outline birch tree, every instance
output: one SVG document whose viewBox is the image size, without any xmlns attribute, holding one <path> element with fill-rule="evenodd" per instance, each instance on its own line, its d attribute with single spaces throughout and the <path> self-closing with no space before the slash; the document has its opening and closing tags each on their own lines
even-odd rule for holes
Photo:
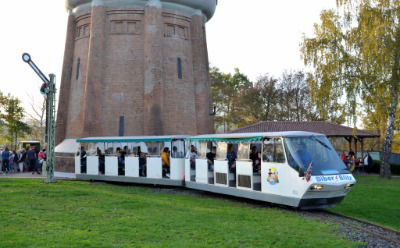
<svg viewBox="0 0 400 248">
<path fill-rule="evenodd" d="M 385 136 L 382 149 L 383 153 L 380 173 L 382 177 L 391 178 L 391 171 L 389 161 L 392 150 L 392 145 L 395 128 L 396 114 L 399 104 L 400 76 L 400 0 L 337 0 L 337 10 L 322 11 L 321 16 L 321 24 L 315 25 L 314 36 L 310 38 L 304 37 L 301 49 L 304 57 L 305 64 L 310 65 L 314 68 L 314 80 L 311 88 L 314 95 L 318 94 L 322 102 L 329 103 L 327 100 L 340 104 L 340 96 L 344 95 L 346 100 L 343 105 L 355 124 L 356 116 L 357 106 L 364 101 L 374 108 L 379 108 L 386 112 L 388 118 L 384 121 L 385 131 Z"/>
</svg>

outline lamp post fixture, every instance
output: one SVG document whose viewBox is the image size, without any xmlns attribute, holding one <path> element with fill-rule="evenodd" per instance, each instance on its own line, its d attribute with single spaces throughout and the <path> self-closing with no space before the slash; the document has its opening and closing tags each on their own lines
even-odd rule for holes
<svg viewBox="0 0 400 248">
<path fill-rule="evenodd" d="M 50 74 L 48 79 L 36 65 L 32 60 L 30 55 L 28 53 L 24 53 L 22 56 L 23 61 L 29 64 L 29 65 L 41 79 L 43 83 L 40 90 L 44 95 L 46 102 L 46 141 L 47 145 L 46 166 L 47 176 L 44 183 L 54 183 L 55 181 L 54 175 L 55 161 L 55 113 L 55 96 L 56 92 L 55 81 L 55 74 Z"/>
</svg>

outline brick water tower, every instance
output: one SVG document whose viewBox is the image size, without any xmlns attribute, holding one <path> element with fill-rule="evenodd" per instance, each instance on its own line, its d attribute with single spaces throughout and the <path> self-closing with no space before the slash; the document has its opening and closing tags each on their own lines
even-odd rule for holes
<svg viewBox="0 0 400 248">
<path fill-rule="evenodd" d="M 218 0 L 67 0 L 66 5 L 69 11 L 68 26 L 57 118 L 57 144 L 68 138 L 76 138 L 94 136 L 185 134 L 209 133 L 213 131 L 213 127 L 208 59 L 205 30 L 205 24 L 213 16 Z"/>
</svg>

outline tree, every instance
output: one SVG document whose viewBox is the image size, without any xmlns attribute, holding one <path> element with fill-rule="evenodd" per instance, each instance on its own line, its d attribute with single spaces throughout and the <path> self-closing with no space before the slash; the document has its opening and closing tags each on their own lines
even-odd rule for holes
<svg viewBox="0 0 400 248">
<path fill-rule="evenodd" d="M 220 72 L 218 68 L 213 67 L 210 71 L 210 75 L 212 83 L 212 89 L 214 102 L 214 106 L 216 106 L 216 110 L 217 114 L 215 121 L 217 126 L 223 126 L 225 131 L 229 131 L 240 123 L 242 119 L 239 113 L 239 109 L 238 105 L 241 101 L 239 100 L 241 93 L 253 85 L 252 84 L 246 75 L 242 74 L 239 69 L 235 69 L 235 73 L 233 75 L 229 73 L 227 74 Z"/>
<path fill-rule="evenodd" d="M 24 110 L 19 99 L 9 95 L 7 96 L 2 96 L 1 106 L 3 110 L 1 113 L 1 119 L 4 121 L 7 133 L 5 137 L 14 147 L 16 150 L 18 139 L 18 137 L 22 136 L 30 132 L 30 127 L 26 123 L 22 121 L 24 117 Z"/>
<path fill-rule="evenodd" d="M 342 105 L 351 116 L 352 121 L 355 125 L 357 109 L 361 100 L 364 99 L 374 111 L 380 109 L 387 113 L 387 119 L 383 121 L 385 128 L 385 138 L 383 144 L 383 155 L 380 176 L 387 178 L 391 177 L 390 165 L 388 161 L 392 150 L 392 144 L 395 128 L 396 114 L 399 103 L 400 77 L 400 9 L 398 0 L 337 0 L 338 12 L 331 10 L 321 12 L 321 24 L 315 26 L 315 35 L 312 39 L 304 37 L 302 48 L 305 64 L 314 66 L 313 80 L 311 84 L 312 92 L 322 108 L 328 109 L 336 104 Z M 347 98 L 345 104 L 339 104 L 342 94 Z"/>
<path fill-rule="evenodd" d="M 279 101 L 279 94 L 278 87 L 279 83 L 278 79 L 272 77 L 268 75 L 261 76 L 255 84 L 254 89 L 259 93 L 258 98 L 257 104 L 257 108 L 254 108 L 257 113 L 258 120 L 268 121 L 277 119 L 279 108 L 278 109 Z"/>
<path fill-rule="evenodd" d="M 38 103 L 35 100 L 33 96 L 28 96 L 30 100 L 29 103 L 31 108 L 31 112 L 26 112 L 26 114 L 29 118 L 27 122 L 31 128 L 31 135 L 35 138 L 33 139 L 40 140 L 40 144 L 45 144 L 46 130 L 46 102 L 44 98 L 42 98 L 43 100 Z"/>
<path fill-rule="evenodd" d="M 286 72 L 282 74 L 282 77 L 279 81 L 279 94 L 281 109 L 280 120 L 295 121 L 299 122 L 303 121 L 316 120 L 317 118 L 316 114 L 314 110 L 310 95 L 310 90 L 308 86 L 307 79 L 305 73 L 301 71 L 287 73 Z"/>
</svg>

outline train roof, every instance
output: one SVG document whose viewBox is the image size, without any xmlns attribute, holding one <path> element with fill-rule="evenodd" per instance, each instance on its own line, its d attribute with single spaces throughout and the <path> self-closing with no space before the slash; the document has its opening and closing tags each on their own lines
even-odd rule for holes
<svg viewBox="0 0 400 248">
<path fill-rule="evenodd" d="M 89 143 L 108 142 L 112 143 L 133 142 L 171 142 L 174 140 L 182 140 L 187 138 L 191 136 L 188 135 L 169 135 L 165 136 L 125 136 L 103 137 L 90 137 L 78 139 L 77 138 L 76 142 L 81 143 Z"/>
</svg>

